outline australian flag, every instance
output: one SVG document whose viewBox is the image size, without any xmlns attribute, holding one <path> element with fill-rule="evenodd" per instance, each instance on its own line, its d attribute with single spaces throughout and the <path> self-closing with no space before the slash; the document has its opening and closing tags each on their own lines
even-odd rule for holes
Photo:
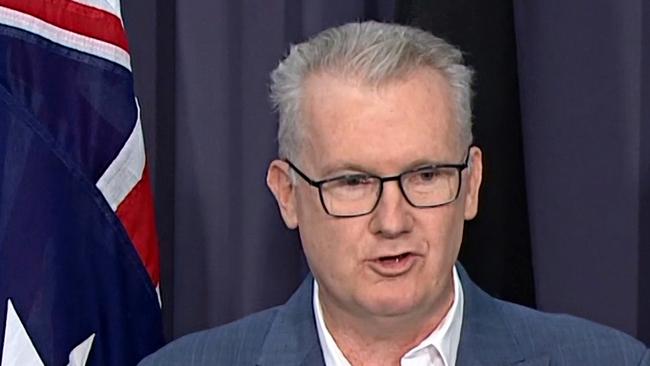
<svg viewBox="0 0 650 366">
<path fill-rule="evenodd" d="M 51 365 L 133 365 L 163 343 L 158 287 L 159 281 L 158 246 L 155 230 L 151 189 L 146 166 L 139 110 L 134 93 L 127 41 L 121 17 L 119 0 L 0 0 L 0 366 Z"/>
</svg>

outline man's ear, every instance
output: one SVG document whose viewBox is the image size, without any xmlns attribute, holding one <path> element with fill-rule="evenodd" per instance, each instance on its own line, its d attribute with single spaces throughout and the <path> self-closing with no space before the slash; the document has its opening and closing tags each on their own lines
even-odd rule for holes
<svg viewBox="0 0 650 366">
<path fill-rule="evenodd" d="M 478 147 L 474 146 L 470 148 L 468 162 L 469 166 L 467 178 L 467 189 L 465 201 L 465 210 L 464 214 L 465 220 L 470 220 L 474 218 L 478 211 L 479 191 L 482 180 L 482 152 Z"/>
<path fill-rule="evenodd" d="M 281 160 L 275 160 L 270 163 L 267 173 L 267 185 L 275 197 L 281 214 L 286 226 L 291 229 L 297 228 L 298 222 L 296 211 L 296 204 L 293 181 L 289 171 L 290 167 L 287 163 Z"/>
</svg>

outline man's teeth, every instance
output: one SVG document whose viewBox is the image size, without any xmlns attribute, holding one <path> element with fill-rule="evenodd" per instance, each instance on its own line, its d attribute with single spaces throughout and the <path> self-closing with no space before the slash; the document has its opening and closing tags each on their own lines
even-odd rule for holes
<svg viewBox="0 0 650 366">
<path fill-rule="evenodd" d="M 399 254 L 401 255 L 382 257 L 381 256 L 380 261 L 385 262 L 391 262 L 398 263 L 407 256 L 408 256 L 408 253 L 403 253 L 405 254 Z"/>
</svg>

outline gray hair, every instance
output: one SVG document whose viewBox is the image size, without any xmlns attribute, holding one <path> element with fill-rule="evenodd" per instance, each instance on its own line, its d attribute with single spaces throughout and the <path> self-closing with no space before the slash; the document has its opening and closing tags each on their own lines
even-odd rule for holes
<svg viewBox="0 0 650 366">
<path fill-rule="evenodd" d="M 461 144 L 468 146 L 472 142 L 471 119 L 471 94 L 472 70 L 464 65 L 461 51 L 439 38 L 425 31 L 407 26 L 370 21 L 361 23 L 350 23 L 323 31 L 308 41 L 292 46 L 288 55 L 271 74 L 270 96 L 273 107 L 279 112 L 279 128 L 278 133 L 279 157 L 295 159 L 302 139 L 301 116 L 301 101 L 303 85 L 307 77 L 317 72 L 335 72 L 340 75 L 356 77 L 367 84 L 378 85 L 402 76 L 421 67 L 429 67 L 439 71 L 451 87 L 452 99 L 455 105 L 454 111 L 459 127 Z"/>
</svg>

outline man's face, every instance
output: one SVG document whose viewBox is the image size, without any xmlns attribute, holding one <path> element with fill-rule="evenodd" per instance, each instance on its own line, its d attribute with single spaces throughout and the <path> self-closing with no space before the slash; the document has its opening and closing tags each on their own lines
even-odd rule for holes
<svg viewBox="0 0 650 366">
<path fill-rule="evenodd" d="M 464 220 L 473 218 L 477 210 L 478 193 L 481 177 L 481 154 L 479 148 L 472 148 L 469 160 L 472 168 L 462 171 L 462 185 L 459 198 L 451 204 L 434 208 L 415 208 L 408 204 L 395 181 L 385 183 L 381 198 L 373 213 L 359 217 L 338 218 L 327 215 L 319 199 L 318 190 L 299 178 L 292 184 L 287 163 L 275 160 L 269 169 L 268 182 L 278 201 L 284 220 L 290 228 L 298 227 L 308 263 L 320 286 L 320 295 L 325 309 L 344 311 L 355 316 L 374 317 L 427 314 L 450 300 L 452 290 L 451 271 L 460 247 Z M 310 76 L 305 84 L 302 114 L 306 139 L 295 164 L 315 181 L 351 173 L 367 173 L 379 176 L 392 176 L 414 168 L 437 163 L 463 163 L 467 153 L 467 146 L 460 145 L 447 82 L 435 70 L 421 69 L 403 78 L 375 88 L 330 74 L 322 73 Z"/>
</svg>

